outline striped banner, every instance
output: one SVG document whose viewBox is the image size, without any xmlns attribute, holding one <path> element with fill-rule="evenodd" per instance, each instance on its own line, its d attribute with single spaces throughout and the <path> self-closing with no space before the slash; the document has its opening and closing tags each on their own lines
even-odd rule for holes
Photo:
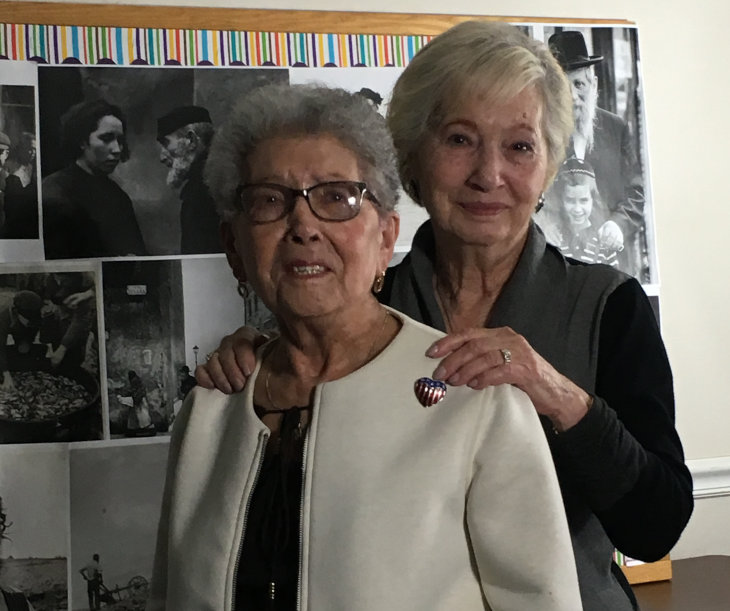
<svg viewBox="0 0 730 611">
<path fill-rule="evenodd" d="M 311 67 L 335 66 L 404 67 L 429 40 L 431 36 L 399 36 L 224 31 L 35 25 L 0 24 L 0 59 L 33 60 L 46 64 L 78 63 L 85 64 L 215 66 L 242 65 L 246 66 Z"/>
</svg>

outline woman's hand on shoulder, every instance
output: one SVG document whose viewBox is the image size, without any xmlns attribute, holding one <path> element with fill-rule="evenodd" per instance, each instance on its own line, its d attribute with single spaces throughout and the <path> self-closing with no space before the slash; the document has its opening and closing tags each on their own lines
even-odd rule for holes
<svg viewBox="0 0 730 611">
<path fill-rule="evenodd" d="M 241 327 L 232 334 L 224 337 L 221 341 L 218 348 L 207 357 L 206 362 L 196 367 L 195 372 L 196 381 L 200 386 L 210 389 L 217 389 L 224 393 L 228 394 L 242 390 L 246 382 L 256 365 L 255 350 L 269 339 L 266 335 L 251 327 Z"/>
<path fill-rule="evenodd" d="M 466 385 L 475 389 L 502 384 L 511 384 L 524 391 L 530 398 L 538 413 L 548 417 L 558 431 L 564 431 L 576 424 L 587 412 L 592 400 L 590 395 L 556 370 L 541 355 L 536 352 L 525 338 L 508 327 L 471 329 L 449 335 L 433 343 L 427 352 L 428 356 L 441 359 L 432 376 L 453 386 Z"/>
</svg>

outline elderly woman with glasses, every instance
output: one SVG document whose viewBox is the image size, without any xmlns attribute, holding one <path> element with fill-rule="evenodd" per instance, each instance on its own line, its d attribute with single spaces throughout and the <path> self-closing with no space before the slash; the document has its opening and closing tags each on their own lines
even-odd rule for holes
<svg viewBox="0 0 730 611">
<path fill-rule="evenodd" d="M 442 334 L 379 304 L 372 291 L 378 291 L 398 233 L 399 219 L 394 209 L 398 186 L 391 141 L 384 121 L 364 98 L 340 90 L 303 85 L 262 87 L 246 97 L 214 140 L 206 175 L 221 216 L 223 242 L 232 271 L 239 283 L 248 283 L 276 316 L 281 335 L 261 348 L 257 366 L 241 393 L 230 395 L 198 388 L 191 392 L 175 424 L 158 541 L 151 609 L 222 609 L 475 610 L 480 609 L 578 611 L 581 607 L 569 535 L 550 454 L 534 409 L 524 393 L 508 385 L 477 391 L 465 387 L 449 389 L 428 377 L 427 347 Z"/>
</svg>

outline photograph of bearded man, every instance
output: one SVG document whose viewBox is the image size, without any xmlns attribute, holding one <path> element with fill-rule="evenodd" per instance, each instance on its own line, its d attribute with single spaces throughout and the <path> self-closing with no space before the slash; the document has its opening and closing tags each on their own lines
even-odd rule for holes
<svg viewBox="0 0 730 611">
<path fill-rule="evenodd" d="M 209 111 L 204 107 L 192 105 L 175 108 L 158 119 L 157 140 L 160 147 L 160 160 L 168 169 L 166 181 L 168 186 L 174 189 L 180 189 L 180 227 L 181 231 L 180 254 L 218 253 L 222 251 L 219 235 L 219 222 L 215 207 L 202 176 L 214 130 Z"/>
<path fill-rule="evenodd" d="M 645 199 L 642 175 L 628 123 L 617 115 L 598 107 L 599 82 L 593 66 L 605 60 L 601 55 L 589 55 L 583 33 L 576 31 L 561 31 L 549 37 L 549 47 L 565 71 L 571 86 L 573 99 L 574 129 L 565 157 L 586 161 L 593 168 L 602 204 L 594 212 L 597 219 L 598 236 L 603 248 L 620 251 L 619 266 L 622 271 L 638 277 L 642 273 L 640 239 L 640 233 L 644 226 L 644 209 Z"/>
</svg>

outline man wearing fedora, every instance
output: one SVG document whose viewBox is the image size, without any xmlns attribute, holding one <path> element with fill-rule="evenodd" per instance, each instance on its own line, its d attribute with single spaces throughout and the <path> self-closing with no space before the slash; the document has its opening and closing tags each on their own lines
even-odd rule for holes
<svg viewBox="0 0 730 611">
<path fill-rule="evenodd" d="M 563 31 L 552 35 L 548 42 L 551 50 L 565 71 L 572 88 L 575 126 L 566 156 L 585 161 L 594 169 L 598 189 L 601 199 L 601 209 L 595 211 L 599 220 L 598 235 L 604 248 L 620 250 L 619 260 L 621 270 L 637 276 L 641 271 L 639 240 L 639 231 L 643 227 L 644 197 L 643 181 L 628 125 L 622 118 L 597 106 L 598 92 L 598 81 L 593 66 L 603 61 L 603 56 L 589 55 L 583 35 L 577 31 Z"/>
<path fill-rule="evenodd" d="M 179 106 L 158 119 L 157 139 L 160 146 L 160 161 L 168 167 L 167 184 L 172 188 L 181 188 L 180 193 L 181 206 L 180 213 L 181 237 L 180 254 L 218 253 L 222 251 L 219 235 L 219 222 L 214 203 L 203 181 L 203 172 L 214 130 L 208 110 L 200 106 Z"/>
</svg>

